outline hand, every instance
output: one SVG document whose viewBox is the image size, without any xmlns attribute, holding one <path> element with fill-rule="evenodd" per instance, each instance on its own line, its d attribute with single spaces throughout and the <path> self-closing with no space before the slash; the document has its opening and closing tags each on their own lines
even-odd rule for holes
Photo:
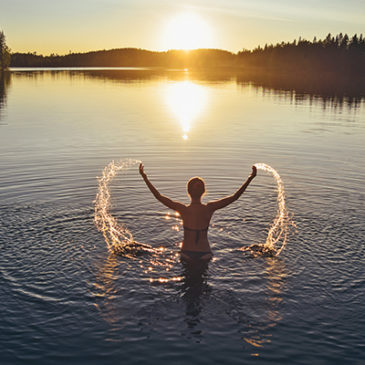
<svg viewBox="0 0 365 365">
<path fill-rule="evenodd" d="M 139 168 L 139 172 L 143 178 L 144 177 L 146 176 L 146 175 L 144 171 L 144 165 L 141 163 L 140 162 Z"/>
<path fill-rule="evenodd" d="M 252 168 L 252 172 L 250 176 L 252 178 L 254 178 L 257 174 L 257 170 L 256 166 L 253 165 Z"/>
</svg>

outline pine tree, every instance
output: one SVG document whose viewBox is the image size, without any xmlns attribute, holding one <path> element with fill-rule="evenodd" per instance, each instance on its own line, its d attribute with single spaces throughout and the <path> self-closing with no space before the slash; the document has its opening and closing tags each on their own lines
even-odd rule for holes
<svg viewBox="0 0 365 365">
<path fill-rule="evenodd" d="M 0 70 L 1 72 L 7 69 L 10 63 L 10 50 L 6 44 L 6 41 L 5 36 L 3 31 L 0 31 Z"/>
</svg>

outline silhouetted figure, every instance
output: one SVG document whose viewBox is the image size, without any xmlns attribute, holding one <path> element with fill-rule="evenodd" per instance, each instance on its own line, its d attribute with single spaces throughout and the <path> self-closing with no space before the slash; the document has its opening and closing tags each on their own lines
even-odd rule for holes
<svg viewBox="0 0 365 365">
<path fill-rule="evenodd" d="M 256 167 L 252 165 L 252 173 L 236 193 L 232 195 L 219 200 L 213 201 L 206 204 L 202 203 L 201 199 L 205 192 L 205 182 L 199 177 L 192 178 L 188 181 L 187 188 L 191 201 L 189 205 L 174 201 L 158 192 L 158 191 L 149 180 L 144 170 L 142 162 L 139 167 L 139 171 L 148 187 L 157 200 L 166 206 L 178 212 L 182 218 L 184 230 L 184 237 L 181 249 L 181 257 L 185 260 L 192 262 L 201 260 L 206 261 L 212 259 L 212 254 L 207 235 L 209 226 L 213 213 L 217 210 L 225 207 L 239 198 L 256 175 Z"/>
</svg>

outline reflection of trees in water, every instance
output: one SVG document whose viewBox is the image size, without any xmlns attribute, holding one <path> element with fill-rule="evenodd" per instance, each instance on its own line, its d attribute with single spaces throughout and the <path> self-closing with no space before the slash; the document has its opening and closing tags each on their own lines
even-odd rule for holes
<svg viewBox="0 0 365 365">
<path fill-rule="evenodd" d="M 11 78 L 10 73 L 11 72 L 0 72 L 0 122 L 1 120 L 2 114 L 2 110 L 6 104 L 7 90 L 10 85 Z"/>
<path fill-rule="evenodd" d="M 288 73 L 266 72 L 262 70 L 239 71 L 232 69 L 221 68 L 219 69 L 193 70 L 189 71 L 177 70 L 155 69 L 127 70 L 105 70 L 73 71 L 74 74 L 81 75 L 86 78 L 93 78 L 126 83 L 135 83 L 152 80 L 163 80 L 182 81 L 186 80 L 195 81 L 203 81 L 224 83 L 235 82 L 239 85 L 245 85 L 249 84 L 258 89 L 262 89 L 264 93 L 268 91 L 286 99 L 298 103 L 309 101 L 310 104 L 315 103 L 319 103 L 326 107 L 331 107 L 342 108 L 343 106 L 356 107 L 365 100 L 365 80 L 360 77 L 352 77 L 348 75 L 342 77 L 328 73 L 323 73 L 320 75 L 311 75 L 307 72 L 299 73 Z"/>
<path fill-rule="evenodd" d="M 299 73 L 286 73 L 264 72 L 260 70 L 237 74 L 237 84 L 242 85 L 250 84 L 256 87 L 261 87 L 264 92 L 269 91 L 279 95 L 285 99 L 299 103 L 307 101 L 311 103 L 320 103 L 325 107 L 336 107 L 341 108 L 345 105 L 349 107 L 356 107 L 365 100 L 365 79 L 360 77 L 345 76 L 341 77 L 330 73 L 323 73 L 319 75 L 312 75 L 307 72 Z"/>
<path fill-rule="evenodd" d="M 333 108 L 341 108 L 345 106 L 355 108 L 365 101 L 365 80 L 361 75 L 356 77 L 350 73 L 340 76 L 325 72 L 313 75 L 308 72 L 281 72 L 265 71 L 265 69 L 253 68 L 247 70 L 228 68 L 198 69 L 191 70 L 154 68 L 132 68 L 128 69 L 80 69 L 41 71 L 43 70 L 16 72 L 16 76 L 29 78 L 40 77 L 49 72 L 53 78 L 69 76 L 70 78 L 77 77 L 87 79 L 96 79 L 107 81 L 125 83 L 142 83 L 148 81 L 184 81 L 189 80 L 193 82 L 234 83 L 243 86 L 249 85 L 265 93 L 271 93 L 292 102 L 299 103 L 307 102 Z"/>
<path fill-rule="evenodd" d="M 75 74 L 81 74 L 86 78 L 94 78 L 119 82 L 125 83 L 132 82 L 142 82 L 151 80 L 156 81 L 160 80 L 179 81 L 184 81 L 188 80 L 193 81 L 227 82 L 235 80 L 235 73 L 225 69 L 209 70 L 184 70 L 178 69 L 148 68 L 141 68 L 143 69 L 125 70 L 127 69 L 89 70 L 75 71 Z"/>
</svg>

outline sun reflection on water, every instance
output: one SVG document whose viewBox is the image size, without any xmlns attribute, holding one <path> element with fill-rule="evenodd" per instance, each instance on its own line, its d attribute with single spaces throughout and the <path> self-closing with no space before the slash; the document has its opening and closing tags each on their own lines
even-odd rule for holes
<svg viewBox="0 0 365 365">
<path fill-rule="evenodd" d="M 167 84 L 165 92 L 165 101 L 168 107 L 177 119 L 179 121 L 182 131 L 182 138 L 187 141 L 188 138 L 188 133 L 191 129 L 193 123 L 202 112 L 206 105 L 208 96 L 207 91 L 205 87 L 187 80 L 183 81 Z"/>
</svg>

